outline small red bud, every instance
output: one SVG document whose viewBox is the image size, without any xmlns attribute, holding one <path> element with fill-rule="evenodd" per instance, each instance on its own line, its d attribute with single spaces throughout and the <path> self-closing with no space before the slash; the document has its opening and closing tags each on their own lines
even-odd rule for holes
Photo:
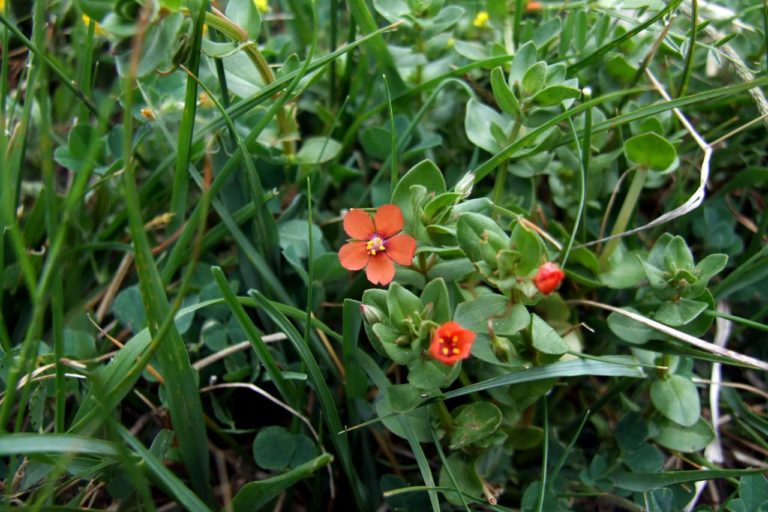
<svg viewBox="0 0 768 512">
<path fill-rule="evenodd" d="M 559 265 L 553 262 L 547 262 L 541 265 L 534 279 L 534 283 L 536 287 L 542 294 L 547 295 L 553 292 L 560 284 L 566 275 L 559 266 Z"/>
</svg>

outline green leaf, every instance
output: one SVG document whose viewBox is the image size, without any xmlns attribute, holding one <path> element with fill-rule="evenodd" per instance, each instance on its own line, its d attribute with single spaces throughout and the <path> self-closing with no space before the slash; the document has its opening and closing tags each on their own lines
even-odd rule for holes
<svg viewBox="0 0 768 512">
<path fill-rule="evenodd" d="M 541 263 L 542 257 L 545 249 L 539 236 L 532 231 L 524 227 L 519 223 L 512 229 L 510 247 L 520 253 L 521 257 L 517 267 L 517 273 L 523 275 L 528 275 L 538 268 Z"/>
<path fill-rule="evenodd" d="M 685 427 L 664 419 L 658 423 L 658 432 L 653 438 L 657 443 L 672 450 L 688 453 L 704 449 L 711 441 L 714 437 L 712 430 L 708 423 L 700 418 L 694 425 Z"/>
<path fill-rule="evenodd" d="M 644 168 L 656 171 L 663 171 L 669 168 L 677 160 L 677 154 L 673 145 L 666 139 L 654 132 L 648 132 L 627 139 L 624 143 L 624 151 L 628 160 Z"/>
<path fill-rule="evenodd" d="M 92 153 L 91 146 L 98 146 L 95 158 L 97 162 L 101 162 L 104 157 L 104 141 L 98 138 L 98 131 L 89 125 L 85 124 L 77 124 L 70 130 L 66 146 L 61 146 L 57 147 L 54 153 L 54 160 L 60 165 L 77 173 L 86 164 L 91 165 L 91 162 L 86 162 Z"/>
<path fill-rule="evenodd" d="M 417 185 L 423 187 L 430 194 L 438 195 L 446 192 L 446 187 L 444 178 L 439 168 L 430 160 L 423 160 L 415 165 L 400 178 L 392 193 L 392 203 L 396 204 L 402 211 L 408 231 L 414 234 L 415 224 L 418 220 L 417 204 L 415 204 L 411 190 L 412 186 Z"/>
<path fill-rule="evenodd" d="M 700 416 L 700 405 L 699 396 L 695 386 L 691 380 L 679 375 L 672 375 L 667 378 L 654 381 L 651 386 L 650 393 L 651 399 L 656 409 L 669 419 L 683 426 L 690 427 L 698 421 Z"/>
<path fill-rule="evenodd" d="M 418 388 L 431 393 L 441 388 L 449 386 L 455 379 L 458 376 L 461 366 L 460 364 L 449 366 L 432 359 L 425 359 L 420 357 L 414 359 L 409 363 L 408 382 Z"/>
<path fill-rule="evenodd" d="M 514 93 L 505 80 L 501 67 L 495 67 L 491 73 L 491 85 L 494 97 L 502 111 L 518 118 L 521 114 L 519 102 Z"/>
<path fill-rule="evenodd" d="M 253 0 L 229 0 L 226 7 L 225 12 L 226 17 L 245 30 L 250 40 L 255 40 L 258 38 L 261 21 L 260 15 Z"/>
<path fill-rule="evenodd" d="M 508 430 L 509 436 L 504 445 L 506 449 L 521 450 L 528 450 L 540 445 L 544 437 L 544 431 L 541 427 L 533 426 L 516 426 Z"/>
<path fill-rule="evenodd" d="M 303 434 L 294 434 L 294 450 L 289 465 L 292 468 L 296 468 L 310 461 L 318 456 L 318 449 L 314 442 L 307 436 Z"/>
<path fill-rule="evenodd" d="M 609 267 L 607 271 L 600 274 L 600 281 L 610 288 L 616 289 L 635 288 L 645 277 L 641 263 L 638 258 L 639 252 L 635 251 L 623 251 L 617 250 L 609 260 Z"/>
<path fill-rule="evenodd" d="M 528 41 L 517 50 L 512 61 L 509 79 L 509 85 L 512 86 L 517 82 L 521 81 L 529 68 L 535 63 L 537 50 L 535 45 L 532 41 Z"/>
<path fill-rule="evenodd" d="M 441 278 L 448 282 L 455 282 L 460 280 L 474 271 L 475 267 L 467 258 L 461 258 L 445 261 L 440 261 L 428 270 L 427 277 L 431 279 Z"/>
<path fill-rule="evenodd" d="M 481 497 L 483 490 L 482 484 L 475 467 L 475 461 L 472 459 L 467 459 L 462 453 L 452 453 L 445 461 L 445 466 L 441 469 L 439 479 L 439 486 L 447 488 L 455 488 L 453 482 L 455 480 L 458 491 L 474 497 Z M 451 504 L 460 505 L 463 503 L 462 498 L 455 492 L 446 492 L 445 497 Z"/>
<path fill-rule="evenodd" d="M 532 95 L 540 91 L 546 82 L 547 68 L 547 63 L 540 61 L 534 64 L 527 69 L 522 79 L 522 86 L 526 95 Z"/>
<path fill-rule="evenodd" d="M 414 314 L 422 310 L 423 306 L 419 298 L 396 282 L 393 282 L 390 286 L 387 293 L 387 307 L 390 319 L 393 325 L 397 327 L 403 326 L 406 319 L 413 318 Z"/>
<path fill-rule="evenodd" d="M 462 193 L 452 192 L 445 192 L 428 201 L 424 206 L 423 210 L 425 218 L 431 221 L 434 220 L 439 213 L 443 212 L 458 201 L 462 197 Z"/>
<path fill-rule="evenodd" d="M 610 330 L 617 336 L 623 340 L 635 344 L 643 344 L 656 337 L 656 331 L 650 327 L 644 324 L 620 314 L 613 312 L 607 317 L 607 323 Z M 628 307 L 622 309 L 636 313 L 640 313 L 636 310 Z"/>
<path fill-rule="evenodd" d="M 614 435 L 617 443 L 622 451 L 626 451 L 638 448 L 644 444 L 649 432 L 646 424 L 642 416 L 638 413 L 630 411 L 623 415 L 617 424 Z"/>
<path fill-rule="evenodd" d="M 557 105 L 566 100 L 581 97 L 581 91 L 577 88 L 561 85 L 551 85 L 540 90 L 533 96 L 532 100 L 535 104 L 543 106 L 552 106 Z"/>
<path fill-rule="evenodd" d="M 299 219 L 294 219 L 278 224 L 279 242 L 281 249 L 285 250 L 291 247 L 295 256 L 302 259 L 306 259 L 309 254 L 309 243 L 308 236 L 309 226 L 308 221 Z M 323 255 L 326 251 L 322 244 L 323 234 L 319 227 L 312 225 L 313 254 L 315 258 Z"/>
<path fill-rule="evenodd" d="M 685 325 L 697 318 L 701 313 L 707 309 L 708 305 L 707 303 L 684 298 L 674 301 L 667 301 L 661 304 L 654 316 L 655 320 L 670 326 L 676 327 Z"/>
<path fill-rule="evenodd" d="M 726 267 L 728 260 L 728 254 L 710 254 L 700 261 L 694 268 L 694 272 L 700 279 L 704 280 L 704 279 L 708 280 Z"/>
<path fill-rule="evenodd" d="M 454 428 L 451 434 L 451 442 L 450 447 L 452 450 L 459 449 L 474 443 L 494 433 L 501 424 L 502 418 L 502 413 L 495 405 L 489 402 L 479 401 L 471 404 L 459 407 L 454 419 Z"/>
<path fill-rule="evenodd" d="M 434 34 L 445 31 L 454 25 L 465 16 L 465 9 L 456 5 L 448 5 L 440 10 L 436 16 L 430 20 L 428 34 Z"/>
<path fill-rule="evenodd" d="M 679 236 L 675 236 L 664 249 L 664 261 L 668 270 L 673 273 L 679 270 L 691 270 L 693 267 L 693 256 L 684 239 Z"/>
<path fill-rule="evenodd" d="M 294 435 L 281 426 L 270 426 L 263 429 L 257 434 L 252 447 L 254 459 L 258 465 L 265 469 L 272 470 L 281 470 L 288 466 L 294 451 L 295 446 Z"/>
<path fill-rule="evenodd" d="M 765 512 L 768 508 L 768 480 L 764 475 L 756 474 L 741 476 L 738 493 L 739 499 L 731 500 L 726 505 L 729 510 L 735 512 L 747 512 L 751 511 L 758 512 Z"/>
<path fill-rule="evenodd" d="M 431 311 L 431 319 L 440 324 L 447 322 L 451 319 L 451 310 L 449 301 L 448 290 L 445 282 L 442 278 L 438 278 L 431 281 L 424 287 L 420 299 L 425 308 Z"/>
<path fill-rule="evenodd" d="M 558 355 L 566 353 L 570 348 L 556 331 L 550 327 L 548 323 L 535 314 L 531 312 L 531 336 L 533 347 L 540 352 L 547 354 Z"/>
<path fill-rule="evenodd" d="M 273 477 L 247 483 L 238 492 L 232 501 L 232 507 L 235 512 L 248 512 L 260 509 L 297 482 L 309 477 L 318 470 L 329 464 L 334 458 L 329 454 L 325 453 L 289 471 Z"/>
<path fill-rule="evenodd" d="M 63 355 L 76 359 L 88 359 L 97 356 L 94 337 L 88 332 L 77 330 L 73 330 L 68 328 L 64 330 L 64 337 L 63 342 L 64 348 Z"/>
<path fill-rule="evenodd" d="M 480 333 L 488 332 L 490 322 L 493 332 L 498 335 L 505 336 L 515 334 L 528 326 L 530 320 L 526 307 L 520 304 L 512 305 L 506 297 L 495 294 L 486 294 L 472 300 L 460 303 L 455 309 L 454 320 L 467 329 Z"/>
<path fill-rule="evenodd" d="M 181 13 L 176 12 L 163 17 L 158 22 L 150 24 L 144 36 L 138 65 L 135 76 L 138 78 L 143 77 L 154 71 L 158 68 L 170 65 L 172 54 L 184 17 Z M 133 49 L 117 55 L 116 61 L 118 72 L 121 76 L 127 76 L 130 71 Z"/>
<path fill-rule="evenodd" d="M 466 106 L 465 121 L 464 126 L 467 137 L 473 144 L 490 153 L 497 153 L 503 146 L 492 133 L 491 126 L 495 125 L 500 128 L 506 133 L 510 124 L 504 118 L 491 108 L 481 103 L 473 98 L 469 98 Z"/>
<path fill-rule="evenodd" d="M 391 432 L 400 438 L 407 439 L 406 428 L 401 422 L 406 422 L 410 428 L 415 438 L 420 442 L 431 442 L 433 438 L 432 433 L 431 418 L 428 410 L 424 408 L 419 408 L 393 417 L 394 412 L 390 407 L 386 397 L 376 401 L 374 406 L 377 414 L 386 428 Z"/>
<path fill-rule="evenodd" d="M 386 397 L 389 406 L 392 411 L 398 413 L 404 413 L 416 408 L 422 398 L 423 391 L 420 389 L 410 384 L 396 384 L 388 387 L 386 393 Z"/>
<path fill-rule="evenodd" d="M 316 165 L 326 163 L 336 158 L 342 147 L 340 143 L 334 139 L 326 137 L 310 137 L 305 139 L 300 149 L 295 156 L 295 161 L 300 165 Z"/>
<path fill-rule="evenodd" d="M 640 473 L 645 472 L 658 472 L 663 468 L 665 460 L 663 452 L 653 445 L 647 444 L 643 444 L 638 448 L 627 450 L 622 454 L 622 458 L 625 464 L 634 472 Z"/>
<path fill-rule="evenodd" d="M 495 262 L 497 252 L 509 247 L 509 237 L 493 220 L 483 215 L 472 213 L 462 213 L 459 217 L 456 234 L 457 240 L 462 250 L 472 262 L 477 262 L 485 260 Z"/>
<path fill-rule="evenodd" d="M 142 301 L 141 294 L 138 285 L 134 285 L 123 290 L 116 296 L 111 308 L 112 312 L 122 325 L 129 328 L 134 335 L 147 326 L 146 315 Z"/>
<path fill-rule="evenodd" d="M 402 19 L 407 15 L 410 14 L 410 10 L 406 2 L 399 0 L 373 0 L 373 6 L 376 11 L 390 23 L 394 23 Z"/>
</svg>

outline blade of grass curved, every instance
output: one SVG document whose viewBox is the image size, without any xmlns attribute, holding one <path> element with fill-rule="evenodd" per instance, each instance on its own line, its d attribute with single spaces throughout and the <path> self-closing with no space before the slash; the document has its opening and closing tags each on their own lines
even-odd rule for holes
<svg viewBox="0 0 768 512">
<path fill-rule="evenodd" d="M 636 492 L 645 492 L 659 488 L 677 484 L 722 478 L 740 477 L 745 475 L 765 473 L 764 469 L 714 469 L 710 470 L 693 470 L 671 471 L 656 473 L 643 473 L 621 472 L 615 473 L 608 476 L 615 487 Z"/>
<path fill-rule="evenodd" d="M 317 457 L 288 471 L 272 477 L 247 483 L 236 494 L 232 502 L 233 512 L 248 512 L 259 509 L 267 504 L 274 498 L 296 483 L 308 477 L 331 462 L 333 458 L 330 454 L 324 453 Z"/>
<path fill-rule="evenodd" d="M 517 512 L 518 509 L 511 509 L 503 506 L 491 504 L 486 500 L 474 496 L 454 489 L 449 487 L 443 487 L 437 486 L 433 487 L 423 486 L 408 486 L 384 492 L 382 496 L 387 497 L 413 492 L 436 491 L 444 494 L 449 493 L 454 493 L 459 492 L 463 498 L 470 502 L 483 506 L 483 510 L 487 509 L 499 512 Z"/>
<path fill-rule="evenodd" d="M 665 8 L 661 10 L 654 16 L 645 22 L 637 26 L 623 34 L 619 37 L 611 41 L 580 61 L 568 67 L 568 72 L 573 74 L 594 62 L 613 49 L 617 47 L 660 20 L 679 5 L 682 0 L 676 0 L 669 3 Z"/>
<path fill-rule="evenodd" d="M 109 363 L 96 371 L 101 379 L 101 388 L 108 391 L 104 396 L 100 395 L 101 406 L 96 401 L 93 393 L 89 392 L 78 410 L 68 432 L 81 434 L 92 432 L 101 422 L 96 416 L 97 410 L 112 411 L 132 389 L 142 372 L 134 368 L 137 360 L 148 346 L 151 341 L 150 331 L 146 328 L 131 337 Z M 224 298 L 207 300 L 181 309 L 174 316 L 177 322 L 186 316 L 206 307 L 225 304 Z M 320 320 L 312 318 L 312 326 L 320 329 L 330 335 L 339 336 Z M 253 308 L 258 308 L 258 303 L 250 297 L 236 297 L 237 301 L 242 305 Z M 304 313 L 294 308 L 288 308 L 290 316 L 294 316 L 300 320 L 304 319 Z M 275 304 L 279 311 L 284 312 L 285 308 Z"/>
<path fill-rule="evenodd" d="M 471 512 L 463 493 L 460 490 L 456 479 L 448 463 L 439 440 L 434 429 L 431 432 L 435 447 L 441 462 L 456 493 L 459 497 L 466 512 Z"/>
<path fill-rule="evenodd" d="M 338 434 L 343 428 L 336 404 L 314 356 L 302 336 L 286 316 L 281 313 L 265 296 L 256 290 L 249 290 L 248 295 L 252 297 L 263 311 L 273 320 L 278 327 L 288 338 L 296 350 L 309 375 L 312 384 L 317 394 L 329 430 L 329 434 L 334 445 L 358 506 L 361 510 L 366 502 L 360 480 L 357 475 L 347 438 Z"/>
<path fill-rule="evenodd" d="M 55 60 L 45 52 L 41 52 L 21 31 L 17 26 L 13 23 L 2 13 L 0 13 L 0 23 L 6 26 L 11 33 L 25 46 L 34 54 L 45 61 L 46 65 L 59 77 L 60 83 L 69 89 L 94 115 L 99 116 L 99 110 L 90 98 L 85 95 L 78 85 L 76 80 L 69 78 Z"/>
<path fill-rule="evenodd" d="M 423 480 L 427 487 L 435 487 L 434 478 L 427 458 L 420 444 L 410 423 L 406 421 L 402 418 L 398 418 L 401 429 L 402 428 L 418 466 Z M 440 505 L 435 491 L 431 490 L 428 493 L 433 512 L 440 512 Z"/>
<path fill-rule="evenodd" d="M 473 384 L 436 396 L 427 399 L 415 406 L 413 410 L 427 405 L 439 399 L 446 400 L 490 389 L 509 385 L 561 377 L 594 376 L 617 377 L 646 378 L 645 374 L 632 357 L 624 356 L 617 356 L 612 358 L 617 362 L 612 363 L 590 360 L 573 360 L 554 363 L 544 366 L 520 370 Z M 384 417 L 377 417 L 360 424 L 347 428 L 345 432 L 365 427 L 380 422 L 382 419 L 399 416 L 399 413 L 392 413 Z M 358 359 L 362 358 L 362 353 L 358 353 Z M 377 386 L 381 387 L 376 381 Z"/>
<path fill-rule="evenodd" d="M 646 378 L 646 375 L 631 357 L 618 356 L 615 364 L 590 360 L 573 360 L 560 362 L 510 373 L 447 392 L 442 397 L 447 400 L 486 390 L 509 385 L 553 378 L 565 377 L 590 376 L 621 377 Z"/>
<path fill-rule="evenodd" d="M 269 376 L 286 402 L 296 409 L 300 407 L 298 397 L 295 390 L 290 382 L 284 379 L 283 375 L 268 348 L 262 339 L 256 327 L 248 316 L 245 310 L 230 289 L 225 276 L 220 267 L 214 266 L 211 271 L 227 305 L 250 342 L 257 356 L 264 366 Z"/>
<path fill-rule="evenodd" d="M 125 443 L 139 455 L 148 472 L 155 482 L 162 487 L 182 505 L 184 509 L 193 512 L 211 512 L 211 509 L 148 449 L 140 442 L 122 425 L 115 421 L 111 425 L 116 428 L 118 433 Z"/>
<path fill-rule="evenodd" d="M 605 304 L 587 300 L 574 300 L 568 302 L 595 307 L 614 312 L 638 322 L 693 346 L 728 358 L 739 363 L 748 365 L 761 370 L 768 370 L 768 363 L 764 361 L 727 349 L 700 339 L 639 314 L 619 308 Z"/>
<path fill-rule="evenodd" d="M 400 419 L 400 425 L 404 432 L 410 445 L 427 488 L 433 488 L 435 484 L 428 461 L 409 423 Z M 389 381 L 384 373 L 373 360 L 369 355 L 362 351 L 358 351 L 355 358 L 360 367 L 362 367 L 369 377 L 380 390 L 385 390 L 389 385 Z M 439 505 L 435 491 L 428 491 L 431 505 L 434 511 L 439 511 Z"/>
<path fill-rule="evenodd" d="M 114 444 L 107 441 L 81 436 L 66 434 L 45 434 L 17 433 L 0 436 L 0 456 L 8 456 L 16 454 L 84 454 L 111 457 L 117 456 L 119 453 Z"/>
<path fill-rule="evenodd" d="M 662 101 L 610 119 L 593 125 L 592 130 L 593 135 L 624 124 L 656 114 L 670 110 L 714 99 L 722 96 L 731 95 L 768 84 L 768 77 L 761 77 L 750 82 L 746 82 L 708 90 L 692 95 L 670 101 Z M 645 91 L 644 87 L 607 94 L 581 104 L 551 119 L 504 148 L 480 165 L 474 170 L 476 183 L 493 171 L 500 163 L 533 141 L 551 127 L 573 116 L 603 103 L 623 97 Z M 572 141 L 571 137 L 564 137 L 560 145 L 566 144 Z"/>
<path fill-rule="evenodd" d="M 410 424 L 398 416 L 399 423 L 408 442 L 418 466 L 426 487 L 430 489 L 434 488 L 435 484 L 429 463 Z M 358 363 L 365 371 L 371 380 L 383 393 L 390 384 L 388 379 L 381 369 L 368 354 L 362 351 L 358 351 L 356 355 L 356 359 Z M 433 512 L 440 512 L 440 507 L 435 490 L 429 490 L 428 493 Z"/>
<path fill-rule="evenodd" d="M 353 399 L 365 397 L 367 384 L 364 373 L 357 362 L 356 356 L 358 349 L 357 343 L 362 323 L 362 319 L 359 312 L 360 302 L 349 299 L 345 299 L 343 305 L 343 318 L 342 316 L 343 330 L 342 353 L 346 374 L 345 395 L 348 402 L 348 407 L 352 412 L 351 402 Z"/>
<path fill-rule="evenodd" d="M 407 89 L 407 88 L 401 77 L 392 57 L 382 36 L 379 35 L 371 40 L 370 45 L 371 52 L 378 61 L 386 74 L 392 78 L 392 89 L 397 95 Z M 373 33 L 377 31 L 376 22 L 365 0 L 347 0 L 348 6 L 355 22 L 364 32 Z"/>
</svg>

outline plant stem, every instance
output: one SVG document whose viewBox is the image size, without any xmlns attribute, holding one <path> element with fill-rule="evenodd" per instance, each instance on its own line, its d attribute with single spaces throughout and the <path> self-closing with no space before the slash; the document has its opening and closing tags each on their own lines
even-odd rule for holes
<svg viewBox="0 0 768 512">
<path fill-rule="evenodd" d="M 625 231 L 631 216 L 636 206 L 647 176 L 647 169 L 638 168 L 635 173 L 611 233 L 611 236 L 615 236 Z M 617 247 L 619 242 L 619 238 L 612 238 L 607 244 L 599 260 L 600 268 L 606 269 L 608 260 Z"/>
</svg>

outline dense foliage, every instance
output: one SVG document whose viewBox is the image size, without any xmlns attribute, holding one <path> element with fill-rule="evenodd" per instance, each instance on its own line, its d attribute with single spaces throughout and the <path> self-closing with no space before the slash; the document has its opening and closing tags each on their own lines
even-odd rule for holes
<svg viewBox="0 0 768 512">
<path fill-rule="evenodd" d="M 0 503 L 38 510 L 348 510 L 725 510 L 733 512 L 768 510 L 767 347 L 760 336 L 768 330 L 767 118 L 768 6 L 752 0 L 482 1 L 406 0 L 219 0 L 1 0 L 0 157 Z"/>
</svg>

